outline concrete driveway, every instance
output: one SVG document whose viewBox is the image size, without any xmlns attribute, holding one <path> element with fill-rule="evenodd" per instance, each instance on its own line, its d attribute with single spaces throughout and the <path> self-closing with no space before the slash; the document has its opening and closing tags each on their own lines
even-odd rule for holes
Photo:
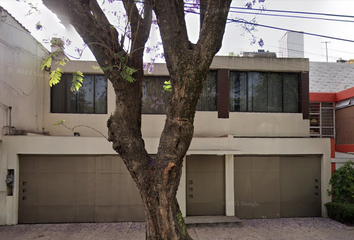
<svg viewBox="0 0 354 240">
<path fill-rule="evenodd" d="M 196 240 L 262 240 L 344 240 L 354 240 L 354 227 L 349 227 L 326 218 L 294 218 L 292 219 L 267 219 L 245 220 L 240 223 L 213 225 L 189 226 L 188 231 L 192 238 Z M 24 225 L 0 226 L 0 240 L 31 240 L 35 239 L 46 240 L 116 240 L 120 239 L 131 240 L 135 240 L 144 239 L 144 223 L 137 223 L 126 222 L 122 223 L 93 223 L 71 224 L 42 224 Z"/>
</svg>

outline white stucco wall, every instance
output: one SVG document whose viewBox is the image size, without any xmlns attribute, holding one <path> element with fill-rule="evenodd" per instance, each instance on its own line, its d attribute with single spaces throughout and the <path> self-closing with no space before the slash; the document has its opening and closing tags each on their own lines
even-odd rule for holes
<svg viewBox="0 0 354 240">
<path fill-rule="evenodd" d="M 2 15 L 7 17 L 0 21 L 0 128 L 4 131 L 3 127 L 9 125 L 9 106 L 12 107 L 12 125 L 17 129 L 38 132 L 42 132 L 43 92 L 43 85 L 45 81 L 47 73 L 43 73 L 40 66 L 42 61 L 48 52 L 45 48 L 32 37 L 30 33 L 26 30 L 6 12 L 2 11 Z M 0 134 L 0 141 L 3 135 Z"/>
<path fill-rule="evenodd" d="M 26 130 L 32 132 L 42 132 L 43 104 L 43 85 L 45 81 L 47 73 L 43 73 L 40 68 L 41 63 L 48 51 L 32 37 L 30 33 L 5 11 L 0 8 L 2 18 L 0 18 L 0 130 L 1 128 L 0 140 L 0 223 L 6 223 L 6 207 L 11 205 L 6 205 L 7 191 L 5 182 L 8 166 L 7 156 L 3 154 L 2 147 L 2 143 L 3 135 L 8 133 L 6 126 L 10 126 L 9 117 L 9 107 L 12 107 L 12 116 L 11 125 L 18 130 Z"/>
<path fill-rule="evenodd" d="M 330 139 L 306 138 L 235 138 L 230 136 L 221 138 L 194 138 L 187 155 L 194 154 L 210 154 L 225 155 L 226 166 L 230 167 L 231 161 L 233 155 L 322 155 L 321 171 L 322 197 L 322 204 L 331 200 L 327 193 L 331 167 L 330 160 Z M 6 136 L 3 140 L 3 148 L 1 159 L 7 163 L 8 168 L 15 169 L 15 181 L 14 196 L 0 197 L 0 224 L 17 224 L 18 220 L 18 208 L 19 154 L 80 154 L 86 155 L 95 154 L 115 154 L 111 147 L 111 144 L 101 137 L 60 137 L 38 136 Z M 182 212 L 185 216 L 186 210 L 185 168 L 183 172 L 179 190 L 177 195 Z M 231 182 L 233 182 L 233 171 L 227 171 L 226 178 L 226 202 L 233 203 L 233 188 Z M 158 138 L 145 138 L 146 148 L 151 155 L 157 152 L 158 144 Z M 226 213 L 231 216 L 233 212 L 233 206 L 226 205 Z M 322 205 L 322 215 L 325 216 L 325 209 Z"/>
</svg>

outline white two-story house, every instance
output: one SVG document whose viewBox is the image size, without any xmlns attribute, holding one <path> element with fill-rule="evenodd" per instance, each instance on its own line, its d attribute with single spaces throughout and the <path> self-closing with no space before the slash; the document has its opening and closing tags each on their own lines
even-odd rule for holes
<svg viewBox="0 0 354 240">
<path fill-rule="evenodd" d="M 107 132 L 106 121 L 115 108 L 115 97 L 113 87 L 99 69 L 91 67 L 98 63 L 87 61 L 71 61 L 63 69 L 65 73 L 58 85 L 50 88 L 48 82 L 48 72 L 40 70 L 41 60 L 49 53 L 20 25 L 9 14 L 7 20 L 16 25 L 17 29 L 8 29 L 8 25 L 0 22 L 0 69 L 5 69 L 0 76 L 1 125 L 3 133 L 0 139 L 0 224 L 64 222 L 93 222 L 144 221 L 143 208 L 138 191 L 120 157 L 112 149 L 111 144 L 106 140 Z M 330 140 L 325 138 L 310 138 L 309 127 L 309 59 L 298 59 L 267 57 L 259 57 L 215 57 L 197 107 L 194 136 L 189 150 L 184 160 L 183 172 L 177 196 L 183 216 L 206 216 L 213 215 L 236 216 L 242 218 L 264 218 L 325 216 L 324 203 L 330 201 L 327 192 L 330 175 Z M 164 64 L 156 64 L 152 74 L 147 73 L 143 89 L 142 131 L 147 151 L 152 155 L 156 154 L 160 135 L 165 121 L 165 104 L 168 94 L 162 87 L 164 81 L 168 79 L 168 73 Z M 36 59 L 26 61 L 22 58 L 16 67 L 27 70 L 26 74 L 8 71 L 8 51 L 13 55 L 23 49 L 32 49 L 37 50 L 27 55 Z M 71 73 L 81 70 L 85 75 L 83 87 L 76 93 L 70 91 Z M 17 30 L 23 34 L 19 42 L 15 45 Z M 61 120 L 65 120 L 64 125 L 58 124 Z"/>
</svg>

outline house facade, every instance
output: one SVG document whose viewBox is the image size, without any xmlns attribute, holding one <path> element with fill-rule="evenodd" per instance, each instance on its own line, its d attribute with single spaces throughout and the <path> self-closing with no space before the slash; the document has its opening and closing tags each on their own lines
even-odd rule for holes
<svg viewBox="0 0 354 240">
<path fill-rule="evenodd" d="M 241 218 L 264 218 L 326 216 L 324 204 L 330 200 L 327 193 L 331 167 L 330 138 L 310 138 L 309 85 L 309 64 L 308 59 L 215 57 L 208 77 L 205 81 L 202 95 L 197 106 L 194 137 L 184 160 L 182 176 L 177 196 L 183 216 L 203 216 L 214 215 L 237 216 Z M 72 61 L 65 66 L 62 81 L 50 89 L 48 82 L 48 73 L 40 71 L 41 60 L 49 53 L 17 22 L 9 14 L 7 20 L 16 25 L 16 29 L 7 29 L 10 23 L 0 23 L 1 38 L 0 53 L 1 80 L 0 97 L 3 134 L 0 139 L 0 202 L 0 224 L 67 222 L 91 222 L 144 221 L 143 208 L 138 191 L 118 154 L 114 152 L 107 138 L 106 121 L 115 108 L 115 97 L 113 87 L 96 67 L 98 63 L 87 61 Z M 146 79 L 143 85 L 143 101 L 142 132 L 147 151 L 153 156 L 157 153 L 159 139 L 165 120 L 165 104 L 168 94 L 162 87 L 164 81 L 169 79 L 165 64 L 156 64 L 152 74 L 146 73 Z M 85 74 L 84 86 L 76 94 L 70 91 L 71 73 L 81 70 Z M 7 62 L 10 56 L 22 55 L 18 61 Z M 26 70 L 24 75 L 17 68 Z M 15 71 L 6 70 L 16 66 Z"/>
<path fill-rule="evenodd" d="M 335 63 L 315 62 L 310 62 L 310 133 L 312 137 L 328 137 L 332 138 L 332 170 L 338 169 L 348 161 L 354 161 L 354 156 L 350 153 L 354 153 L 354 132 L 352 127 L 352 123 L 354 111 L 354 65 L 349 61 L 339 61 Z"/>
<path fill-rule="evenodd" d="M 223 215 L 244 218 L 266 218 L 312 216 L 325 216 L 323 204 L 329 201 L 327 192 L 330 175 L 330 139 L 310 138 L 309 131 L 308 89 L 309 63 L 307 59 L 215 57 L 199 103 L 195 119 L 195 130 L 193 139 L 184 161 L 183 172 L 177 196 L 183 216 Z M 5 198 L 6 211 L 2 213 L 6 224 L 38 222 L 88 222 L 139 221 L 144 219 L 143 209 L 137 189 L 119 156 L 114 152 L 104 136 L 107 136 L 106 122 L 115 105 L 115 98 L 112 86 L 95 67 L 96 62 L 71 61 L 63 70 L 69 74 L 78 70 L 84 72 L 86 84 L 79 93 L 71 93 L 66 83 L 70 78 L 64 75 L 62 83 L 52 88 L 45 84 L 43 90 L 43 132 L 49 135 L 3 136 L 2 160 L 6 168 L 14 171 L 15 183 L 11 195 Z M 165 64 L 156 64 L 153 74 L 147 74 L 143 89 L 143 103 L 142 130 L 147 150 L 152 155 L 156 154 L 160 135 L 165 120 L 164 111 L 165 92 L 161 88 L 168 75 Z M 55 124 L 65 119 L 64 126 Z"/>
</svg>

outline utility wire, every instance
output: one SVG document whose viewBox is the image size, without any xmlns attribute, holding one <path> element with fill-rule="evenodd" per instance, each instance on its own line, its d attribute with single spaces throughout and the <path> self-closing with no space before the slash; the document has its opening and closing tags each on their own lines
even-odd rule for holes
<svg viewBox="0 0 354 240">
<path fill-rule="evenodd" d="M 266 25 L 255 23 L 250 23 L 242 20 L 228 19 L 229 22 L 233 22 L 242 23 L 248 25 L 252 25 L 266 28 L 273 29 L 277 30 L 294 32 L 301 33 L 305 35 L 316 36 L 314 37 L 319 37 L 336 40 L 349 42 L 354 43 L 354 40 L 347 39 L 335 37 L 324 35 L 312 33 L 307 32 L 299 31 L 283 28 Z"/>
<path fill-rule="evenodd" d="M 267 28 L 272 29 L 284 31 L 288 31 L 292 32 L 303 33 L 301 34 L 312 36 L 319 37 L 336 40 L 349 42 L 354 43 L 354 40 L 347 39 L 335 37 L 324 35 L 312 33 L 300 31 L 289 29 L 277 27 L 267 25 L 256 23 L 251 23 L 244 20 L 230 19 L 229 17 L 227 20 L 230 22 L 243 23 L 241 24 L 252 25 Z M 200 14 L 194 12 L 194 14 Z M 193 13 L 192 11 L 191 13 Z"/>
<path fill-rule="evenodd" d="M 354 15 L 344 15 L 340 14 L 324 13 L 311 12 L 301 11 L 278 10 L 274 9 L 258 8 L 235 7 L 232 7 L 231 5 L 230 9 L 244 10 L 249 11 L 253 11 L 270 12 L 283 13 L 287 13 L 309 15 L 329 16 L 334 17 L 350 18 L 354 18 Z M 195 4 L 191 3 L 184 3 L 184 6 L 186 6 L 190 9 L 200 9 L 199 7 L 200 5 L 196 3 Z M 135 0 L 136 3 L 149 4 L 144 1 L 140 0 Z M 260 14 L 258 13 L 253 13 L 256 14 Z M 117 1 L 121 1 L 123 0 L 119 0 Z"/>
<path fill-rule="evenodd" d="M 255 8 L 237 7 L 232 7 L 231 5 L 230 9 L 242 10 L 247 11 L 251 11 L 255 12 L 256 11 L 267 12 L 286 13 L 298 14 L 309 15 L 328 16 L 333 17 L 350 18 L 354 18 L 354 15 L 344 15 L 340 14 L 324 13 L 313 12 L 299 11 L 280 10 L 273 9 L 259 8 Z M 196 9 L 200 9 L 194 5 L 196 4 L 189 3 L 185 3 L 185 7 L 187 5 L 191 9 L 195 8 Z M 255 13 L 253 14 L 257 14 L 259 13 Z"/>
<path fill-rule="evenodd" d="M 255 23 L 251 23 L 247 22 L 244 20 L 237 20 L 228 18 L 227 20 L 230 22 L 236 22 L 246 24 L 272 29 L 284 31 L 288 31 L 302 33 L 302 34 L 311 36 L 320 37 L 336 40 L 349 42 L 354 43 L 354 40 L 340 38 L 329 36 L 318 34 L 306 32 L 299 31 L 283 28 L 266 25 Z M 349 18 L 354 18 L 354 16 L 346 15 L 334 14 L 324 13 L 304 12 L 298 11 L 276 10 L 267 9 L 261 8 L 263 9 L 258 9 L 239 7 L 230 7 L 230 9 L 238 9 L 250 11 L 267 11 L 271 12 L 290 13 L 302 14 L 313 15 L 318 15 L 327 16 Z M 191 9 L 198 9 L 200 8 L 195 6 L 198 4 L 187 3 L 183 4 Z M 200 13 L 186 10 L 188 11 L 187 12 L 194 14 L 198 14 L 199 15 Z M 145 2 L 140 0 L 141 1 L 135 1 L 141 3 L 146 4 Z M 258 14 L 260 13 L 256 13 L 254 14 Z"/>
<path fill-rule="evenodd" d="M 296 49 L 290 48 L 285 49 L 294 52 L 303 52 L 304 54 L 320 56 L 324 56 L 323 54 L 311 52 L 298 50 Z M 277 48 L 278 50 L 275 51 L 276 53 L 280 53 L 279 46 L 276 46 L 268 44 L 265 46 L 273 48 Z M 340 56 L 336 56 L 332 54 L 327 56 L 332 59 L 336 59 L 340 58 Z M 244 48 L 239 48 L 240 51 L 238 52 L 247 52 L 247 50 L 242 49 Z M 350 52 L 338 51 L 339 52 L 341 52 L 349 54 L 354 54 L 354 53 Z M 327 49 L 332 51 L 330 52 L 338 52 L 336 51 L 338 50 L 329 49 Z M 235 40 L 238 41 L 242 42 L 246 42 L 248 41 L 242 40 Z M 303 44 L 294 43 L 290 42 L 292 44 L 301 45 Z"/>
<path fill-rule="evenodd" d="M 234 9 L 252 11 L 260 11 L 269 12 L 286 13 L 291 13 L 307 15 L 311 15 L 328 16 L 335 17 L 350 18 L 354 18 L 354 16 L 352 15 L 345 15 L 326 13 L 306 12 L 298 11 L 278 10 L 273 9 L 269 9 L 261 8 L 263 9 L 258 9 L 239 7 L 230 7 L 230 9 Z"/>
<path fill-rule="evenodd" d="M 302 19 L 319 20 L 332 21 L 343 22 L 354 23 L 354 20 L 335 19 L 327 18 L 314 17 L 302 16 L 289 15 L 275 14 L 269 14 L 260 12 L 260 13 L 249 12 L 239 11 L 235 11 L 231 10 L 228 12 L 232 13 L 249 14 L 253 14 L 266 16 L 279 17 L 296 18 Z"/>
</svg>

